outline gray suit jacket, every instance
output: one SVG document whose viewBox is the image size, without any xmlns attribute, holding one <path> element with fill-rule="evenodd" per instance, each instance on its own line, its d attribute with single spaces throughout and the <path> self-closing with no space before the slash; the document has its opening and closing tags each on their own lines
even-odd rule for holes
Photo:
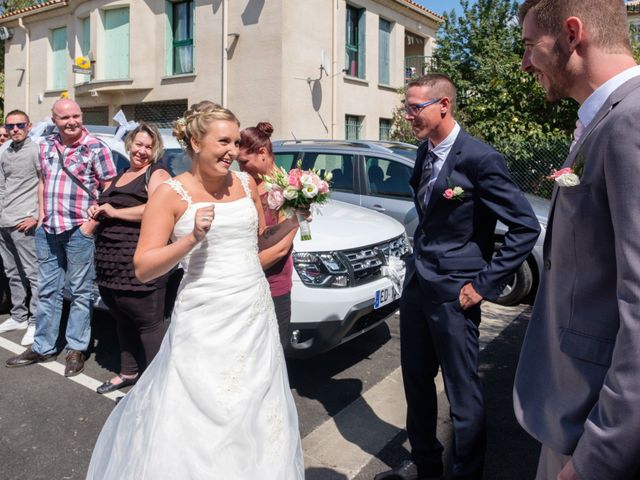
<svg viewBox="0 0 640 480">
<path fill-rule="evenodd" d="M 613 92 L 568 157 L 565 166 L 584 164 L 581 182 L 577 187 L 555 187 L 544 247 L 544 269 L 532 316 L 522 349 L 514 386 L 514 409 L 519 422 L 533 436 L 553 450 L 573 457 L 577 473 L 585 480 L 622 480 L 636 477 L 640 472 L 640 130 L 640 76 L 628 81 Z"/>
</svg>

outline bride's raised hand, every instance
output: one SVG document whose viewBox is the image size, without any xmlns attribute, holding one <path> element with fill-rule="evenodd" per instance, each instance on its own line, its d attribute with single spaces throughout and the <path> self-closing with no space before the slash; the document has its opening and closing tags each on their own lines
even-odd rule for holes
<svg viewBox="0 0 640 480">
<path fill-rule="evenodd" d="M 193 232 L 194 236 L 198 242 L 202 241 L 211 227 L 213 220 L 215 216 L 215 206 L 213 205 L 200 208 L 196 211 L 194 222 L 194 227 Z"/>
</svg>

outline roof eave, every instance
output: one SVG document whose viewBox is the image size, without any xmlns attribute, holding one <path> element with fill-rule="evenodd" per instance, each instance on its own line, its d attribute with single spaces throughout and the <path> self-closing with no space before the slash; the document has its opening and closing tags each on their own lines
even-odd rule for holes
<svg viewBox="0 0 640 480">
<path fill-rule="evenodd" d="M 0 16 L 0 24 L 1 24 L 38 14 L 46 12 L 51 10 L 68 6 L 68 0 L 64 0 L 55 3 L 45 4 L 37 6 L 37 8 L 29 8 L 28 10 L 22 9 L 17 10 Z"/>
<path fill-rule="evenodd" d="M 425 8 L 415 4 L 409 0 L 395 0 L 399 3 L 404 6 L 404 7 L 430 19 L 438 24 L 444 22 L 444 17 L 441 16 Z"/>
</svg>

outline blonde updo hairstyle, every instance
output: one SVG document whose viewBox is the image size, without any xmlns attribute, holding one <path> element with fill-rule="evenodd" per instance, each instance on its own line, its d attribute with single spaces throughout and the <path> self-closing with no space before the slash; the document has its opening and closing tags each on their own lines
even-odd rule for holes
<svg viewBox="0 0 640 480">
<path fill-rule="evenodd" d="M 152 164 L 159 160 L 162 156 L 164 152 L 164 147 L 161 135 L 159 131 L 155 126 L 147 124 L 144 122 L 140 121 L 138 126 L 128 133 L 124 141 L 126 151 L 130 153 L 133 142 L 138 133 L 146 133 L 151 138 L 152 142 L 151 156 L 148 163 Z"/>
<path fill-rule="evenodd" d="M 230 110 L 210 101 L 206 100 L 192 105 L 189 109 L 184 112 L 183 117 L 175 121 L 173 125 L 173 134 L 176 138 L 185 148 L 189 156 L 192 157 L 194 152 L 193 147 L 191 143 L 192 139 L 200 140 L 206 136 L 209 124 L 214 121 L 231 121 L 236 123 L 239 127 L 240 123 L 235 115 Z"/>
</svg>

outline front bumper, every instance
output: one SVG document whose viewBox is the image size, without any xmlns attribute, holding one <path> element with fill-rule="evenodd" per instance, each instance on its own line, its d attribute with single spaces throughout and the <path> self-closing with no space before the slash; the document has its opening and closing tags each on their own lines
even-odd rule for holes
<svg viewBox="0 0 640 480">
<path fill-rule="evenodd" d="M 375 292 L 393 285 L 388 278 L 384 277 L 373 282 L 355 287 L 342 289 L 332 288 L 310 288 L 295 280 L 292 292 L 292 314 L 290 328 L 291 338 L 285 349 L 285 355 L 294 358 L 306 358 L 329 350 L 358 336 L 374 328 L 382 323 L 399 308 L 399 295 L 391 302 L 374 310 Z"/>
</svg>

